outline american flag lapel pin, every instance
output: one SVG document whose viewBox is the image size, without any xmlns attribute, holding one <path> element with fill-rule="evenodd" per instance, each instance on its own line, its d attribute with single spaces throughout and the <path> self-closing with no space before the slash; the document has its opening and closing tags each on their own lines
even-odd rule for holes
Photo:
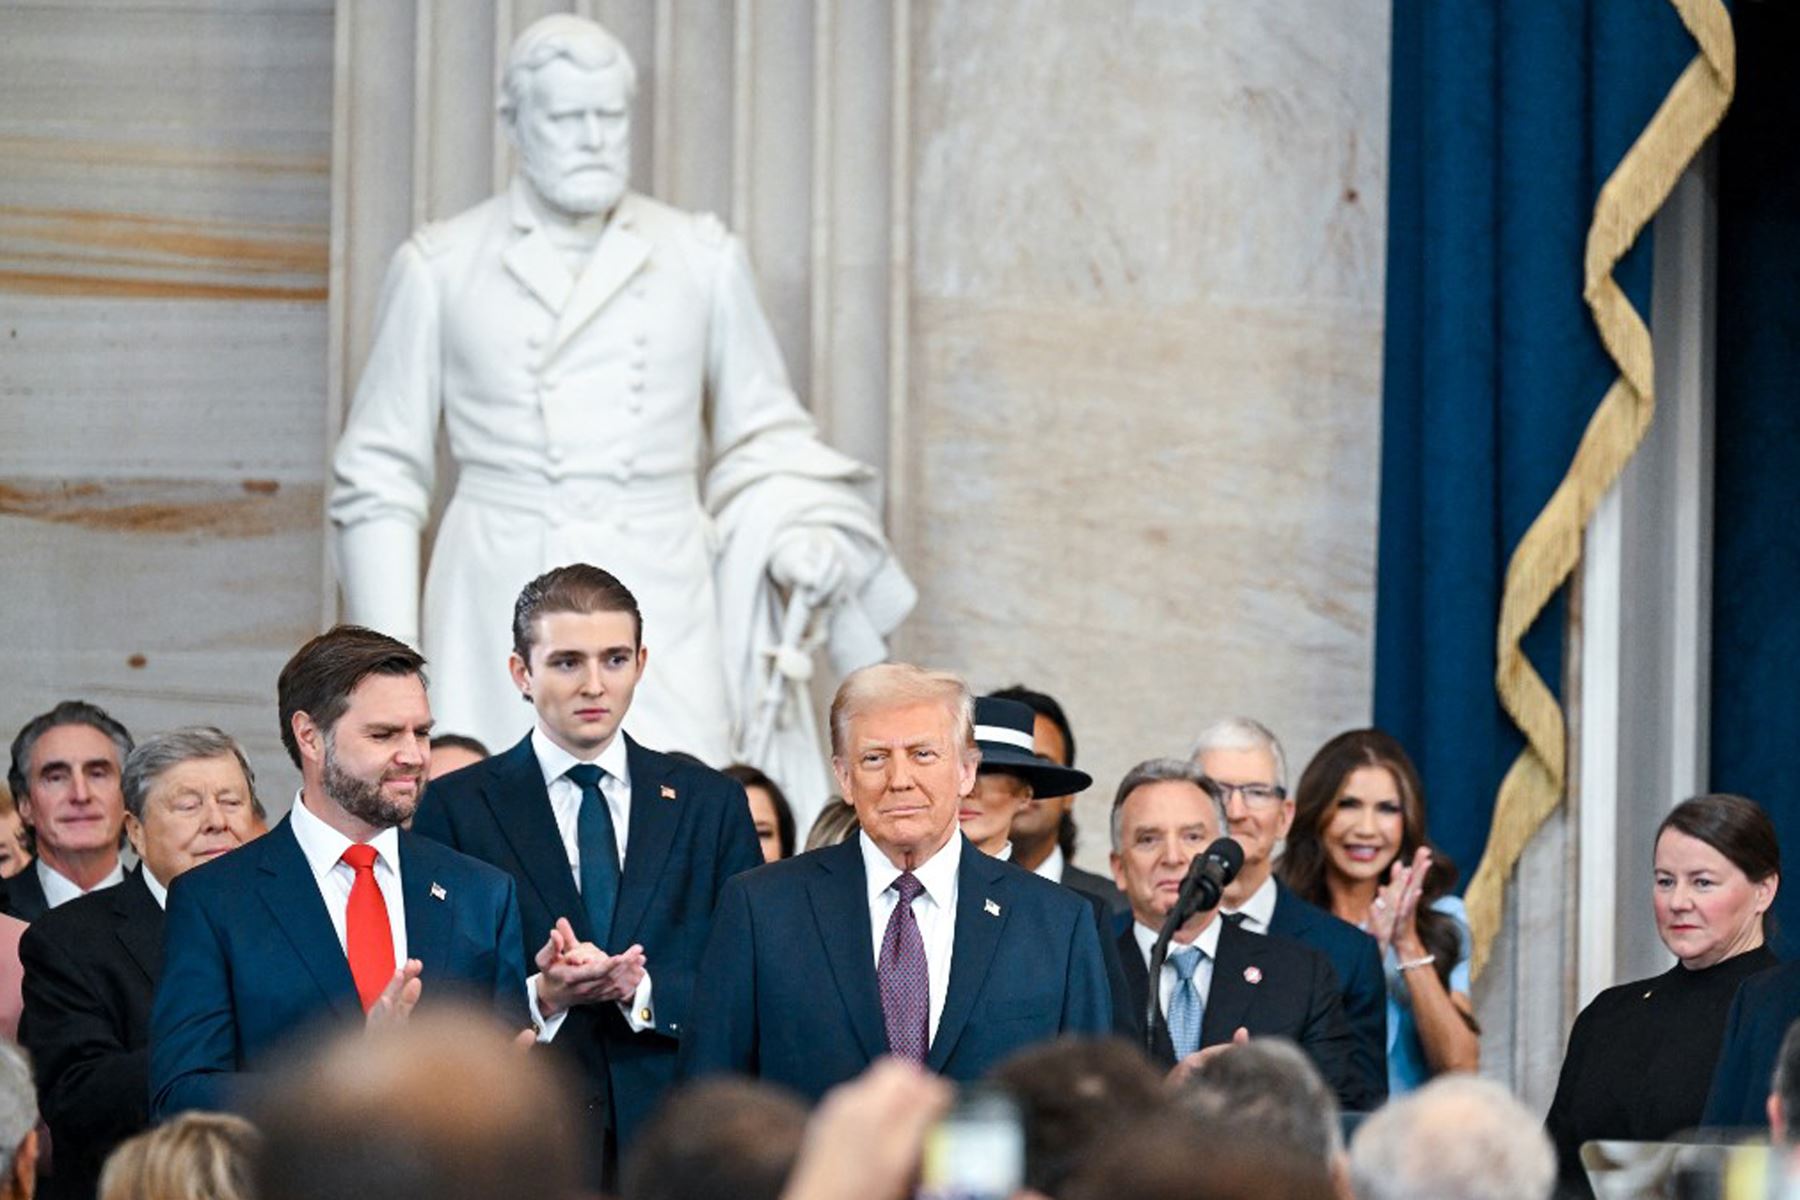
<svg viewBox="0 0 1800 1200">
<path fill-rule="evenodd" d="M 434 881 L 431 885 L 430 890 L 430 894 L 434 900 L 442 901 L 446 899 L 447 895 L 446 889 L 440 884 Z"/>
<path fill-rule="evenodd" d="M 989 898 L 984 900 L 984 910 L 987 915 L 998 917 L 1001 913 L 1001 906 L 994 900 Z"/>
<path fill-rule="evenodd" d="M 1243 975 L 1246 982 L 1252 985 L 1259 984 L 1264 976 L 1258 967 L 1252 965 L 1245 968 Z"/>
<path fill-rule="evenodd" d="M 673 800 L 677 798 L 676 790 L 671 786 L 667 784 L 661 784 L 659 791 L 660 797 L 665 800 Z"/>
</svg>

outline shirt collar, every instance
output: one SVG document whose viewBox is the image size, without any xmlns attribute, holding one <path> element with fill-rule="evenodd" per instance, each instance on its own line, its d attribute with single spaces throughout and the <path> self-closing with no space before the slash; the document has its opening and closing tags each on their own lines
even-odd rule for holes
<svg viewBox="0 0 1800 1200">
<path fill-rule="evenodd" d="M 1272 872 L 1251 896 L 1239 907 L 1228 911 L 1237 913 L 1256 924 L 1255 932 L 1267 932 L 1270 928 L 1278 896 L 1278 888 Z"/>
<path fill-rule="evenodd" d="M 1061 883 L 1066 860 L 1060 844 L 1053 844 L 1050 854 L 1036 867 L 1034 873 L 1052 882 Z"/>
<path fill-rule="evenodd" d="M 540 726 L 534 726 L 531 736 L 532 747 L 541 769 L 546 787 L 566 774 L 570 768 L 584 762 L 592 762 L 629 789 L 630 780 L 626 740 L 622 732 L 617 732 L 596 758 L 583 760 L 568 752 L 550 738 Z"/>
<path fill-rule="evenodd" d="M 1008 840 L 993 857 L 999 861 L 1011 861 L 1014 854 L 1014 848 L 1012 843 Z"/>
<path fill-rule="evenodd" d="M 1220 914 L 1216 913 L 1213 918 L 1199 935 L 1189 944 L 1199 947 L 1210 961 L 1216 961 L 1222 928 L 1225 923 Z M 1134 935 L 1147 964 L 1152 949 L 1159 935 L 1159 930 L 1134 919 L 1133 928 Z M 1169 950 L 1171 954 L 1184 943 L 1171 941 Z"/>
<path fill-rule="evenodd" d="M 140 867 L 140 874 L 144 884 L 160 908 L 167 908 L 167 888 L 155 877 L 146 864 Z"/>
<path fill-rule="evenodd" d="M 928 896 L 941 907 L 947 907 L 956 881 L 965 838 L 956 830 L 945 846 L 913 870 Z M 858 839 L 863 859 L 869 901 L 873 903 L 882 893 L 888 890 L 902 873 L 874 843 L 867 832 L 859 832 Z"/>
<path fill-rule="evenodd" d="M 122 881 L 124 872 L 122 863 L 116 861 L 113 869 L 92 888 L 85 890 L 49 865 L 40 856 L 33 864 L 37 871 L 40 885 L 44 893 L 47 906 L 53 908 L 93 891 L 113 886 Z"/>
<path fill-rule="evenodd" d="M 304 803 L 301 794 L 297 793 L 289 817 L 291 827 L 316 881 L 322 882 L 326 876 L 342 858 L 344 851 L 354 844 L 352 840 L 311 812 Z M 395 876 L 399 877 L 398 828 L 390 827 L 380 831 L 367 843 L 375 849 L 379 860 L 385 863 Z"/>
</svg>

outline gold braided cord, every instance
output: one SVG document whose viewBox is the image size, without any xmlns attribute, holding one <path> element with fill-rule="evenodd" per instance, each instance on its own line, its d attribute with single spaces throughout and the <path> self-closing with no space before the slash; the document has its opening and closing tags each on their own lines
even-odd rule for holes
<svg viewBox="0 0 1800 1200">
<path fill-rule="evenodd" d="M 1586 246 L 1584 294 L 1602 340 L 1620 372 L 1587 425 L 1567 474 L 1517 546 L 1507 567 L 1497 633 L 1496 687 L 1503 706 L 1527 741 L 1500 784 L 1485 851 L 1465 895 L 1472 936 L 1472 972 L 1480 976 L 1502 923 L 1505 886 L 1528 841 L 1561 801 L 1566 781 L 1565 717 L 1552 692 L 1522 651 L 1521 639 L 1579 562 L 1584 530 L 1603 494 L 1614 484 L 1650 426 L 1654 411 L 1652 343 L 1648 327 L 1611 273 L 1658 211 L 1684 171 L 1723 118 L 1735 89 L 1735 41 L 1723 0 L 1669 0 L 1700 48 L 1598 194 Z"/>
</svg>

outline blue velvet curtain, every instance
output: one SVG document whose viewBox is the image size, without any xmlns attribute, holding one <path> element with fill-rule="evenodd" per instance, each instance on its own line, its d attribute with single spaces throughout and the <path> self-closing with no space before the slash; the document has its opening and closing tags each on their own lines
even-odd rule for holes
<svg viewBox="0 0 1800 1200">
<path fill-rule="evenodd" d="M 1393 11 L 1389 226 L 1374 707 L 1376 721 L 1408 746 L 1423 776 L 1433 837 L 1468 878 L 1482 854 L 1499 782 L 1522 745 L 1495 692 L 1496 626 L 1506 564 L 1515 546 L 1565 474 L 1583 429 L 1616 375 L 1582 297 L 1584 247 L 1598 191 L 1695 53 L 1695 45 L 1667 0 L 1395 0 Z M 1552 688 L 1561 691 L 1563 606 L 1559 599 L 1540 617 L 1524 643 L 1528 655 Z M 1646 237 L 1613 272 L 1640 312 L 1648 314 L 1650 266 Z"/>
<path fill-rule="evenodd" d="M 1800 90 L 1793 82 L 1791 64 L 1800 59 L 1800 6 L 1749 2 L 1736 9 L 1740 87 L 1720 136 L 1716 355 L 1711 787 L 1747 795 L 1771 810 L 1788 867 L 1777 903 L 1785 958 L 1800 949 L 1800 663 L 1800 413 Z"/>
</svg>

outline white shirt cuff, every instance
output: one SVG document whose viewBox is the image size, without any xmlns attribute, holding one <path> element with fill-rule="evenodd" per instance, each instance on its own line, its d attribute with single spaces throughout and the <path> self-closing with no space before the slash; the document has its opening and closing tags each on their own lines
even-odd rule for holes
<svg viewBox="0 0 1800 1200">
<path fill-rule="evenodd" d="M 528 1011 L 533 1027 L 536 1031 L 538 1044 L 546 1044 L 552 1041 L 561 1027 L 568 1014 L 567 1008 L 552 1017 L 545 1018 L 541 1013 L 538 1002 L 538 984 L 541 974 L 533 974 L 526 980 Z"/>
<path fill-rule="evenodd" d="M 647 970 L 640 981 L 631 1002 L 619 1001 L 620 1008 L 631 1029 L 636 1033 L 654 1029 L 655 1025 L 651 978 Z"/>
</svg>

